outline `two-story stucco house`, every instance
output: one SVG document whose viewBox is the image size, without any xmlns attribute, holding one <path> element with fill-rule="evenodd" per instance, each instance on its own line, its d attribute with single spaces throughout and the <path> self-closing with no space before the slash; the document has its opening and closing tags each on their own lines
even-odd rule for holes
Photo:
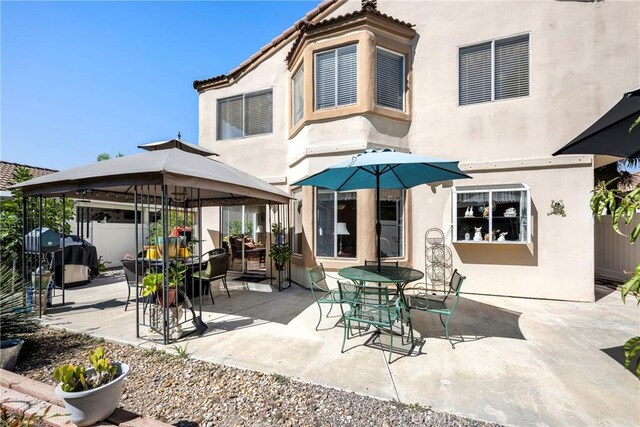
<svg viewBox="0 0 640 427">
<path fill-rule="evenodd" d="M 443 230 L 454 266 L 467 276 L 464 292 L 584 301 L 594 301 L 594 237 L 589 202 L 593 181 L 593 156 L 550 156 L 602 115 L 625 92 L 640 85 L 640 3 L 620 1 L 376 1 L 325 1 L 228 74 L 193 82 L 199 94 L 199 143 L 219 154 L 222 161 L 260 177 L 291 193 L 290 222 L 293 249 L 292 276 L 296 282 L 305 283 L 304 268 L 322 263 L 329 271 L 375 259 L 375 204 L 373 190 L 338 193 L 309 187 L 297 188 L 291 184 L 368 148 L 390 147 L 402 151 L 460 161 L 460 167 L 474 179 L 420 186 L 406 191 L 383 191 L 381 206 L 383 256 L 419 270 L 425 270 L 425 232 L 433 227 Z M 230 223 L 243 224 L 258 242 L 268 230 L 266 207 L 207 208 L 207 225 L 216 247 L 229 232 Z M 566 216 L 550 215 L 552 200 L 564 203 Z"/>
</svg>

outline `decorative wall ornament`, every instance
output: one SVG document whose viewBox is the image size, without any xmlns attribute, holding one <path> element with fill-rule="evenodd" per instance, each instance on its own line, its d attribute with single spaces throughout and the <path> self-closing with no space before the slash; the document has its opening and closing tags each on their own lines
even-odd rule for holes
<svg viewBox="0 0 640 427">
<path fill-rule="evenodd" d="M 557 200 L 559 201 L 552 200 L 551 205 L 551 211 L 547 213 L 548 216 L 552 215 L 556 215 L 564 217 L 566 216 L 564 204 L 562 200 Z"/>
</svg>

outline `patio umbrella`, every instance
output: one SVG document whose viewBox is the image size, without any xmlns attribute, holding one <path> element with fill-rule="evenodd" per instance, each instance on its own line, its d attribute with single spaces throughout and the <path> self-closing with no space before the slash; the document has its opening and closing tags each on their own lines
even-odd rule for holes
<svg viewBox="0 0 640 427">
<path fill-rule="evenodd" d="M 407 189 L 422 184 L 464 178 L 472 178 L 460 170 L 457 161 L 445 160 L 399 152 L 392 149 L 384 149 L 378 150 L 368 149 L 362 153 L 293 184 L 304 186 L 309 185 L 337 191 L 342 191 L 362 189 L 376 189 L 376 254 L 379 271 L 381 258 L 380 241 L 381 228 L 379 211 L 380 189 Z"/>
<path fill-rule="evenodd" d="M 624 158 L 634 158 L 640 156 L 640 126 L 631 132 L 629 130 L 632 124 L 640 115 L 640 88 L 625 94 L 621 100 L 592 125 L 566 145 L 552 155 L 554 156 L 562 154 L 592 154 L 607 155 Z"/>
</svg>

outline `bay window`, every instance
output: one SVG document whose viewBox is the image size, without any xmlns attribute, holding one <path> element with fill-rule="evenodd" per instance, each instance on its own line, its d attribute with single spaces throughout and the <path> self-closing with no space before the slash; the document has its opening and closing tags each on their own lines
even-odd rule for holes
<svg viewBox="0 0 640 427">
<path fill-rule="evenodd" d="M 483 244 L 495 243 L 512 244 L 525 244 L 531 242 L 531 195 L 529 187 L 523 184 L 508 184 L 506 185 L 480 186 L 461 186 L 453 188 L 453 242 Z"/>
<path fill-rule="evenodd" d="M 292 91 L 292 113 L 293 111 L 292 124 L 294 125 L 302 119 L 304 111 L 304 102 L 303 93 L 304 89 L 303 84 L 304 71 L 302 65 L 294 76 L 293 80 Z"/>
<path fill-rule="evenodd" d="M 353 104 L 357 103 L 357 44 L 354 44 L 325 51 L 315 54 L 315 105 L 317 110 Z"/>
<path fill-rule="evenodd" d="M 335 192 L 331 190 L 317 189 L 316 198 L 316 255 L 320 257 L 331 257 L 356 258 L 357 226 L 357 201 L 356 192 Z"/>
<path fill-rule="evenodd" d="M 303 237 L 302 218 L 302 208 L 303 204 L 302 195 L 302 189 L 297 189 L 292 194 L 293 200 L 291 201 L 292 205 L 292 253 L 300 255 L 302 254 Z"/>
<path fill-rule="evenodd" d="M 392 257 L 404 257 L 404 191 L 399 189 L 381 189 L 379 207 L 381 227 L 381 255 L 383 258 Z"/>
<path fill-rule="evenodd" d="M 405 56 L 380 47 L 376 47 L 376 104 L 385 107 L 404 111 L 405 75 Z"/>
</svg>

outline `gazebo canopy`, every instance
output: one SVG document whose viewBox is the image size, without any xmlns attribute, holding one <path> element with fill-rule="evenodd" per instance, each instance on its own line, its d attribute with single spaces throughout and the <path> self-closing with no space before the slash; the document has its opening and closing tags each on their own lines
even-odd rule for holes
<svg viewBox="0 0 640 427">
<path fill-rule="evenodd" d="M 25 196 L 39 195 L 81 197 L 89 199 L 113 201 L 133 201 L 136 186 L 152 186 L 151 193 L 161 197 L 163 185 L 167 186 L 167 197 L 177 196 L 191 205 L 199 199 L 204 206 L 275 203 L 287 203 L 290 199 L 289 195 L 256 177 L 213 159 L 176 148 L 153 151 L 107 160 L 69 169 L 13 185 L 9 189 L 21 189 Z"/>
<path fill-rule="evenodd" d="M 204 147 L 186 142 L 179 139 L 173 139 L 169 140 L 149 143 L 137 146 L 139 148 L 148 151 L 164 150 L 173 148 L 177 148 L 183 151 L 204 156 L 219 156 L 218 154 L 205 148 Z"/>
</svg>

